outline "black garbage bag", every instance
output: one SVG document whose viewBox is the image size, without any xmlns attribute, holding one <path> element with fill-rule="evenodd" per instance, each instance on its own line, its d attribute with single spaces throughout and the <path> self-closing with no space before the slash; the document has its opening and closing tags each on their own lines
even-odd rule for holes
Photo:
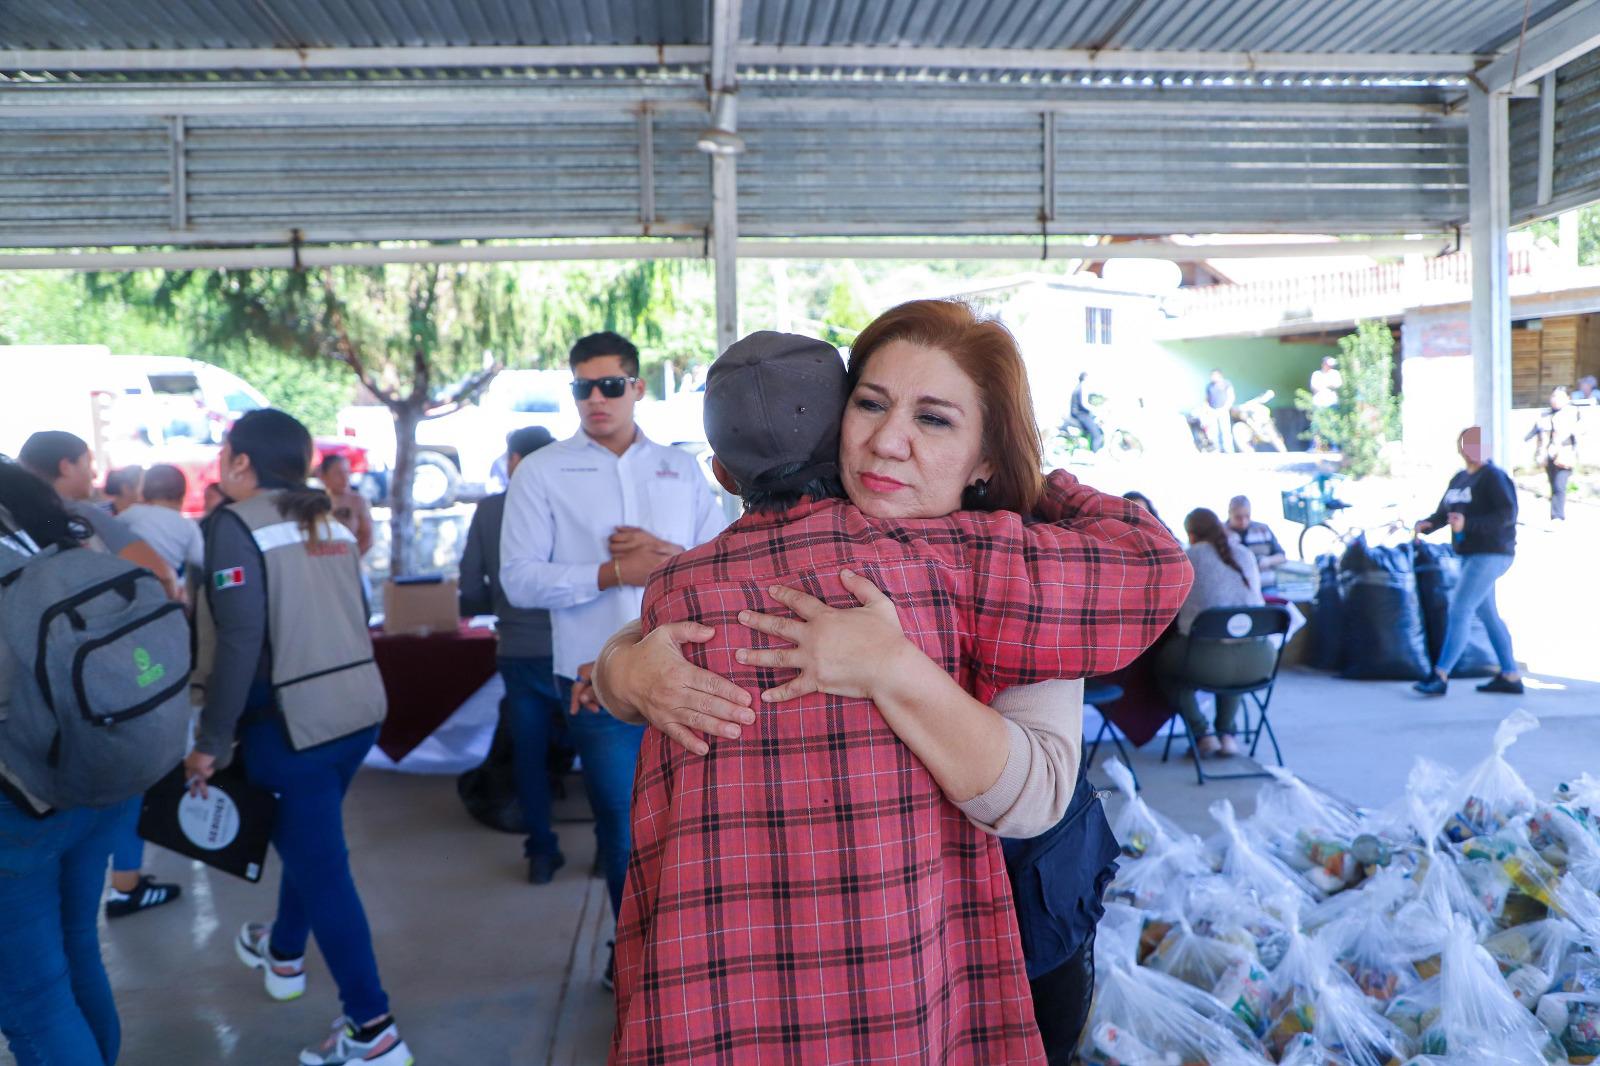
<svg viewBox="0 0 1600 1066">
<path fill-rule="evenodd" d="M 1437 662 L 1445 640 L 1450 607 L 1460 579 L 1461 561 L 1451 546 L 1418 541 L 1415 546 L 1414 567 L 1426 634 L 1430 663 Z M 1482 621 L 1474 615 L 1464 652 L 1451 674 L 1457 678 L 1494 676 L 1498 671 L 1498 661 Z"/>
<path fill-rule="evenodd" d="M 1431 666 L 1410 548 L 1370 547 L 1360 538 L 1346 552 L 1340 566 L 1343 659 L 1340 676 L 1356 679 L 1418 680 L 1427 676 Z"/>
<path fill-rule="evenodd" d="M 521 834 L 527 831 L 517 794 L 513 754 L 514 746 L 507 703 L 502 701 L 497 725 L 488 754 L 482 764 L 459 775 L 457 781 L 458 794 L 470 815 L 484 825 L 503 832 Z"/>
<path fill-rule="evenodd" d="M 1332 554 L 1325 554 L 1316 559 L 1319 575 L 1319 581 L 1312 609 L 1310 665 L 1315 669 L 1337 671 L 1342 665 L 1342 619 L 1343 605 L 1339 579 L 1339 558 Z"/>
</svg>

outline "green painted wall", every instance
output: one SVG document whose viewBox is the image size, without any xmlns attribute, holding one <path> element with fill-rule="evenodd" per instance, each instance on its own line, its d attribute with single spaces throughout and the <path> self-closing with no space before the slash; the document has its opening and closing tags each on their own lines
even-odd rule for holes
<svg viewBox="0 0 1600 1066">
<path fill-rule="evenodd" d="M 1337 345 L 1288 343 L 1269 337 L 1262 338 L 1218 339 L 1160 342 L 1158 347 L 1171 357 L 1170 370 L 1192 380 L 1192 392 L 1197 402 L 1211 368 L 1220 368 L 1233 383 L 1238 397 L 1242 401 L 1270 388 L 1277 394 L 1270 406 L 1292 406 L 1295 389 L 1308 387 L 1310 376 L 1325 355 L 1339 355 Z"/>
</svg>

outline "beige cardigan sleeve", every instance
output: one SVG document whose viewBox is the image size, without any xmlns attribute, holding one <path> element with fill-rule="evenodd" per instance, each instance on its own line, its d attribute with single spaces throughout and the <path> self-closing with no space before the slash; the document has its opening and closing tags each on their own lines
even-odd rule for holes
<svg viewBox="0 0 1600 1066">
<path fill-rule="evenodd" d="M 1055 825 L 1065 815 L 1075 790 L 1082 747 L 1084 683 L 1080 680 L 1059 680 L 1012 688 L 996 696 L 991 706 L 1005 718 L 1010 738 L 1010 752 L 1000 776 L 987 792 L 957 805 L 973 824 L 986 833 L 1015 838 L 1027 838 L 1039 835 Z"/>
<path fill-rule="evenodd" d="M 1082 746 L 1083 688 L 1082 680 L 1059 680 L 1012 688 L 996 696 L 991 707 L 1005 719 L 1010 742 L 1009 755 L 998 780 L 985 792 L 957 806 L 978 828 L 988 833 L 1017 838 L 1034 837 L 1054 826 L 1065 814 L 1074 792 Z M 603 664 L 613 648 L 638 642 L 642 625 L 636 620 L 609 639 L 596 661 Z M 619 720 L 646 725 L 642 715 L 618 709 L 607 699 L 603 668 L 596 670 L 596 697 Z"/>
</svg>

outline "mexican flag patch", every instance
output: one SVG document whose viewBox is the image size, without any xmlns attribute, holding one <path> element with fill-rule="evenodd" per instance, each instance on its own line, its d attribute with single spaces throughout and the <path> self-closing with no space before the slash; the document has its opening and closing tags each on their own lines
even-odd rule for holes
<svg viewBox="0 0 1600 1066">
<path fill-rule="evenodd" d="M 243 586 L 245 582 L 245 576 L 242 566 L 216 571 L 213 575 L 213 587 L 217 590 L 221 590 Z"/>
</svg>

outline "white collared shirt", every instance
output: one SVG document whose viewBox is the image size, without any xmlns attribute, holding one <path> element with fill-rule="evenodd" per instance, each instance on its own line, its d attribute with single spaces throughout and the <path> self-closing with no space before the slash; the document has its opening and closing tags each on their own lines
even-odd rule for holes
<svg viewBox="0 0 1600 1066">
<path fill-rule="evenodd" d="M 641 431 L 620 458 L 582 431 L 531 454 L 518 465 L 508 490 L 501 536 L 501 584 L 509 601 L 516 607 L 550 609 L 552 618 L 554 673 L 569 678 L 576 677 L 578 665 L 594 660 L 607 639 L 618 629 L 639 617 L 644 590 L 630 586 L 599 590 L 598 568 L 612 557 L 607 542 L 618 526 L 636 526 L 670 542 L 693 548 L 715 537 L 728 524 L 694 457 L 684 450 L 651 442 Z"/>
</svg>

